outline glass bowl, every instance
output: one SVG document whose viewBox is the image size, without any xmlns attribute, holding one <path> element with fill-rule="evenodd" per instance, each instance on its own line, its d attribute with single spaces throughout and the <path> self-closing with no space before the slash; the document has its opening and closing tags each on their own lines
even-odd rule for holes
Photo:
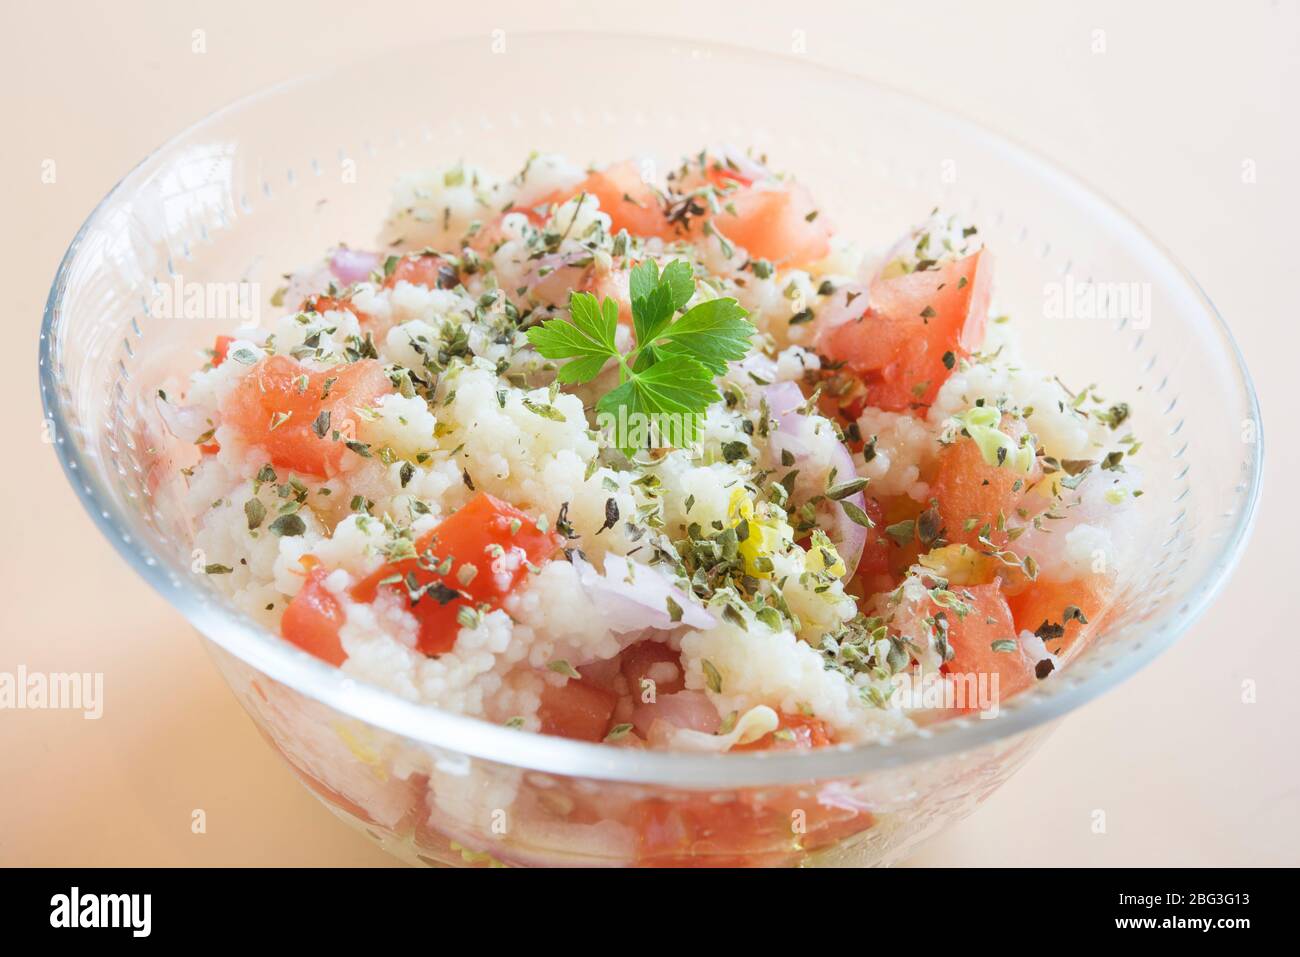
<svg viewBox="0 0 1300 957">
<path fill-rule="evenodd" d="M 96 208 L 69 247 L 49 294 L 39 346 L 43 403 L 67 477 L 100 529 L 130 564 L 199 630 L 231 687 L 267 739 L 330 808 L 406 860 L 434 864 L 628 864 L 643 859 L 647 833 L 688 829 L 689 849 L 667 863 L 860 865 L 891 862 L 974 807 L 1025 760 L 1058 718 L 1142 668 L 1184 632 L 1222 586 L 1247 537 L 1259 486 L 1262 446 L 1257 404 L 1241 356 L 1211 302 L 1162 247 L 1116 209 L 1069 175 L 985 129 L 890 90 L 804 61 L 691 41 L 582 34 L 498 34 L 441 41 L 273 89 L 209 116 L 145 159 Z M 641 156 L 666 164 L 718 142 L 758 148 L 808 184 L 845 234 L 887 241 L 940 205 L 975 220 L 998 258 L 997 301 L 1017 321 L 1027 354 L 1036 364 L 1131 402 L 1146 487 L 1134 533 L 1141 561 L 1121 570 L 1121 610 L 1072 666 L 1004 705 L 998 719 L 957 718 L 890 742 L 866 747 L 722 756 L 649 753 L 532 735 L 410 703 L 355 681 L 259 628 L 216 595 L 195 563 L 177 475 L 196 453 L 168 438 L 153 400 L 158 387 L 182 380 L 230 318 L 155 319 L 150 298 L 165 284 L 255 282 L 262 306 L 282 275 L 339 242 L 372 244 L 397 174 L 422 165 L 466 159 L 508 175 L 532 149 L 563 152 L 579 161 Z M 1102 317 L 1047 307 L 1052 296 L 1088 284 L 1141 294 Z"/>
</svg>

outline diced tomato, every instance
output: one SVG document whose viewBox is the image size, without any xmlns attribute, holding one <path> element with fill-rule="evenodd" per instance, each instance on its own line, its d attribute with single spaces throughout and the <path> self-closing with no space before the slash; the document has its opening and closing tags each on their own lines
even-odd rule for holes
<svg viewBox="0 0 1300 957">
<path fill-rule="evenodd" d="M 633 645 L 624 651 L 620 659 L 621 670 L 627 681 L 629 692 L 637 702 L 643 701 L 642 679 L 648 679 L 654 682 L 654 694 L 656 698 L 673 694 L 684 689 L 684 674 L 678 653 L 664 643 L 650 640 L 646 640 Z"/>
<path fill-rule="evenodd" d="M 856 576 L 863 586 L 863 594 L 868 595 L 893 590 L 916 562 L 919 555 L 924 550 L 915 535 L 906 540 L 892 538 L 885 529 L 900 523 L 916 522 L 929 503 L 921 503 L 904 494 L 873 499 L 868 498 L 866 510 L 876 525 L 870 529 Z"/>
<path fill-rule="evenodd" d="M 642 179 L 637 164 L 629 159 L 592 173 L 577 187 L 568 193 L 565 199 L 586 192 L 598 199 L 600 210 L 611 218 L 611 232 L 615 233 L 626 228 L 630 234 L 641 236 L 656 236 L 666 239 L 674 238 L 674 232 L 665 215 L 663 205 L 657 192 Z"/>
<path fill-rule="evenodd" d="M 542 733 L 598 743 L 606 736 L 611 717 L 618 702 L 618 695 L 584 681 L 572 679 L 562 686 L 547 685 L 543 692 L 539 712 Z"/>
<path fill-rule="evenodd" d="M 819 346 L 829 358 L 842 362 L 867 385 L 866 404 L 894 412 L 929 407 L 957 361 L 980 348 L 986 327 L 991 289 L 992 259 L 985 249 L 964 259 L 932 269 L 878 281 L 870 288 L 870 307 L 862 318 L 831 328 Z"/>
<path fill-rule="evenodd" d="M 680 690 L 673 693 L 661 693 L 656 690 L 652 702 L 646 691 L 638 686 L 622 701 L 616 713 L 622 714 L 625 702 L 629 705 L 631 722 L 637 734 L 653 747 L 664 745 L 671 736 L 683 730 L 699 732 L 708 735 L 716 734 L 722 722 L 716 707 L 705 692 L 697 690 Z"/>
<path fill-rule="evenodd" d="M 828 218 L 820 213 L 809 192 L 798 183 L 772 188 L 744 188 L 726 195 L 722 210 L 713 219 L 714 224 L 729 241 L 745 248 L 754 259 L 765 259 L 785 267 L 802 266 L 829 255 L 832 229 Z"/>
<path fill-rule="evenodd" d="M 460 280 L 456 268 L 445 259 L 430 253 L 416 253 L 402 258 L 384 281 L 385 288 L 393 288 L 400 280 L 430 289 L 450 289 L 459 284 Z"/>
<path fill-rule="evenodd" d="M 724 190 L 736 187 L 749 187 L 753 185 L 754 177 L 728 164 L 726 160 L 722 158 L 710 157 L 705 166 L 705 174 L 710 183 L 716 187 Z"/>
<path fill-rule="evenodd" d="M 235 341 L 234 337 L 226 335 L 219 335 L 215 339 L 211 364 L 214 368 L 220 366 L 226 359 L 230 345 Z"/>
<path fill-rule="evenodd" d="M 632 825 L 637 835 L 637 861 L 643 867 L 728 867 L 755 863 L 754 856 L 794 850 L 793 834 L 788 821 L 764 813 L 745 800 L 716 803 L 704 795 L 684 800 L 650 799 L 638 804 L 632 811 Z"/>
<path fill-rule="evenodd" d="M 826 847 L 838 841 L 863 832 L 876 825 L 876 818 L 870 811 L 856 807 L 801 800 L 801 809 L 806 813 L 805 832 L 799 841 L 803 850 L 810 851 Z"/>
<path fill-rule="evenodd" d="M 804 265 L 829 254 L 830 223 L 819 213 L 808 191 L 798 184 L 756 188 L 750 176 L 717 164 L 709 164 L 705 175 L 716 187 L 732 187 L 725 195 L 724 209 L 713 217 L 716 227 L 733 243 L 743 247 L 755 258 L 764 258 L 784 266 Z M 547 201 L 556 205 L 584 191 L 598 199 L 601 211 L 611 217 L 611 232 L 627 229 L 632 235 L 670 239 L 681 238 L 681 232 L 699 233 L 709 212 L 701 201 L 702 212 L 693 217 L 689 229 L 680 230 L 669 221 L 659 193 L 643 180 L 635 162 L 624 161 L 592 173 L 576 187 L 550 196 Z"/>
<path fill-rule="evenodd" d="M 638 836 L 638 863 L 644 866 L 749 866 L 787 863 L 792 855 L 822 847 L 873 826 L 875 818 L 865 810 L 837 802 L 821 801 L 817 795 L 792 788 L 741 794 L 732 802 L 716 802 L 711 796 L 689 797 L 683 800 L 651 799 L 633 806 L 631 824 Z M 781 713 L 779 726 L 790 735 L 770 734 L 751 744 L 732 749 L 736 751 L 754 751 L 772 748 L 816 748 L 833 743 L 829 727 L 817 718 Z"/>
<path fill-rule="evenodd" d="M 345 455 L 352 455 L 342 437 L 355 435 L 356 409 L 372 406 L 381 396 L 392 392 L 392 386 L 379 361 L 368 359 L 318 372 L 311 371 L 289 356 L 277 355 L 262 359 L 239 383 L 222 405 L 222 421 L 238 430 L 246 443 L 264 449 L 274 467 L 325 478 L 337 473 Z M 322 437 L 313 429 L 322 412 L 329 412 L 329 424 Z M 332 438 L 335 431 L 341 434 L 340 441 Z"/>
<path fill-rule="evenodd" d="M 641 802 L 633 807 L 631 818 L 637 837 L 638 862 L 644 865 L 672 866 L 671 862 L 680 858 L 688 863 L 696 828 L 688 807 L 682 802 L 654 799 Z"/>
<path fill-rule="evenodd" d="M 827 746 L 833 741 L 829 727 L 820 719 L 800 714 L 791 714 L 781 713 L 778 731 L 770 733 L 753 742 L 734 746 L 731 750 L 740 752 L 770 750 L 787 750 L 792 749 L 805 750 Z"/>
<path fill-rule="evenodd" d="M 356 306 L 350 298 L 343 298 L 326 295 L 318 295 L 305 298 L 300 307 L 301 311 L 322 314 L 332 311 L 349 312 L 362 324 L 368 323 L 370 317 Z"/>
<path fill-rule="evenodd" d="M 1044 638 L 1049 651 L 1058 655 L 1080 650 L 1101 626 L 1113 603 L 1114 585 L 1111 576 L 1093 574 L 1068 582 L 1037 580 L 1028 584 L 1020 593 L 1009 598 L 1008 603 L 1018 631 L 1038 632 L 1044 624 L 1064 627 L 1060 638 Z M 1065 609 L 1072 606 L 1078 609 L 1086 620 L 1086 624 L 1073 616 L 1066 621 Z"/>
<path fill-rule="evenodd" d="M 825 847 L 841 839 L 863 832 L 875 825 L 875 818 L 870 812 L 854 803 L 848 803 L 843 799 L 833 800 L 820 789 L 815 794 L 803 789 L 790 788 L 763 796 L 763 805 L 770 814 L 779 815 L 795 834 L 795 839 L 801 851 L 810 851 Z"/>
<path fill-rule="evenodd" d="M 934 476 L 930 483 L 929 494 L 935 501 L 945 541 L 977 546 L 982 533 L 999 546 L 1008 542 L 1005 529 L 999 532 L 1000 516 L 1008 528 L 1024 524 L 1024 518 L 1017 513 L 1029 489 L 1042 474 L 1036 459 L 1028 475 L 1006 465 L 991 464 L 985 460 L 976 442 L 967 436 L 960 435 L 951 443 L 940 448 L 934 467 Z M 1004 415 L 1000 429 L 1017 442 L 1026 429 L 1023 420 Z"/>
<path fill-rule="evenodd" d="M 420 622 L 419 650 L 428 655 L 442 654 L 452 649 L 459 630 L 457 614 L 464 605 L 497 607 L 528 573 L 527 564 L 539 565 L 548 559 L 562 541 L 554 532 L 540 530 L 534 520 L 521 510 L 486 493 L 478 491 L 469 502 L 415 542 L 415 550 L 420 557 L 387 564 L 354 587 L 353 596 L 363 602 L 373 600 L 380 587 L 390 588 L 405 596 L 411 611 Z M 380 582 L 396 575 L 415 580 L 421 587 L 433 585 L 412 604 L 407 584 L 391 583 L 381 586 Z M 448 571 L 440 574 L 443 562 L 452 560 Z"/>
<path fill-rule="evenodd" d="M 482 255 L 492 255 L 508 238 L 504 225 L 505 213 L 501 213 L 489 220 L 467 240 L 467 246 Z M 542 226 L 541 217 L 532 208 L 517 207 L 509 210 L 510 213 L 519 213 L 525 216 L 536 226 Z"/>
<path fill-rule="evenodd" d="M 870 828 L 876 821 L 868 811 L 824 803 L 815 795 L 791 788 L 738 795 L 734 801 L 719 802 L 706 795 L 686 797 L 680 800 L 653 798 L 634 805 L 629 822 L 637 836 L 637 864 L 649 867 L 779 866 L 791 863 L 799 855 Z"/>
<path fill-rule="evenodd" d="M 891 590 L 895 577 L 891 568 L 891 548 L 896 548 L 885 532 L 886 524 L 884 507 L 877 498 L 866 496 L 863 509 L 874 525 L 867 530 L 866 539 L 855 574 L 862 583 L 865 595 Z"/>
<path fill-rule="evenodd" d="M 306 580 L 285 611 L 281 621 L 281 634 L 286 640 L 332 665 L 339 666 L 347 659 L 338 633 L 344 622 L 344 614 L 337 600 L 323 583 L 329 572 L 319 565 L 309 571 Z"/>
<path fill-rule="evenodd" d="M 592 661 L 577 668 L 584 680 L 600 688 L 619 694 L 626 690 L 622 680 L 619 657 Z"/>
<path fill-rule="evenodd" d="M 629 329 L 633 328 L 630 285 L 630 269 L 616 269 L 596 276 L 592 271 L 583 285 L 585 290 L 594 292 L 600 299 L 613 299 L 618 305 L 620 323 Z"/>
<path fill-rule="evenodd" d="M 948 642 L 955 654 L 943 667 L 943 673 L 958 675 L 966 674 L 998 676 L 998 699 L 1003 700 L 1035 683 L 1035 663 L 1021 649 L 1015 622 L 998 582 L 957 589 L 957 596 L 972 607 L 963 617 L 950 608 L 944 613 L 948 624 Z M 1002 640 L 1015 641 L 1015 649 L 1007 651 L 994 650 L 993 643 Z"/>
</svg>

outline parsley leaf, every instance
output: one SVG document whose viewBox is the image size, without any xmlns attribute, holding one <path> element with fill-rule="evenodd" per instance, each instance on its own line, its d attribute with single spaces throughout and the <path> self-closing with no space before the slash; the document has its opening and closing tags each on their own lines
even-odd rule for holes
<svg viewBox="0 0 1300 957">
<path fill-rule="evenodd" d="M 729 362 L 743 358 L 749 350 L 749 338 L 756 329 L 746 320 L 747 312 L 733 299 L 715 299 L 697 305 L 662 331 L 654 342 L 656 353 L 662 355 L 690 355 L 718 375 L 725 373 Z"/>
<path fill-rule="evenodd" d="M 607 299 L 601 305 L 591 293 L 575 293 L 571 296 L 570 309 L 572 321 L 551 320 L 527 331 L 529 341 L 545 359 L 575 359 L 560 368 L 557 377 L 562 383 L 582 382 L 595 378 L 608 360 L 620 356 L 614 340 L 618 317 L 618 307 L 615 301 Z"/>
<path fill-rule="evenodd" d="M 721 397 L 707 368 L 697 361 L 686 356 L 671 356 L 650 366 L 643 371 L 632 375 L 622 384 L 601 398 L 596 407 L 602 411 L 616 412 L 620 406 L 627 406 L 630 411 L 650 413 L 659 412 L 692 412 L 701 411 Z"/>
<path fill-rule="evenodd" d="M 635 330 L 638 345 L 646 346 L 652 343 L 667 322 L 690 300 L 696 288 L 692 268 L 683 260 L 674 260 L 666 266 L 660 275 L 655 260 L 645 260 L 631 270 L 630 292 Z"/>
<path fill-rule="evenodd" d="M 695 294 L 695 277 L 689 262 L 673 260 L 660 271 L 656 262 L 648 259 L 632 268 L 629 283 L 636 346 L 628 354 L 620 353 L 615 340 L 619 311 L 617 302 L 608 298 L 599 303 L 591 293 L 575 292 L 570 296 L 570 320 L 551 319 L 527 331 L 529 341 L 544 358 L 572 360 L 561 367 L 556 378 L 566 384 L 593 380 L 612 358 L 619 366 L 619 385 L 598 400 L 597 410 L 617 416 L 619 411 L 650 416 L 668 412 L 682 416 L 686 441 L 695 441 L 698 424 L 693 417 L 721 398 L 712 377 L 726 372 L 727 364 L 746 356 L 755 329 L 746 319 L 747 313 L 733 298 L 711 299 L 677 316 Z"/>
</svg>

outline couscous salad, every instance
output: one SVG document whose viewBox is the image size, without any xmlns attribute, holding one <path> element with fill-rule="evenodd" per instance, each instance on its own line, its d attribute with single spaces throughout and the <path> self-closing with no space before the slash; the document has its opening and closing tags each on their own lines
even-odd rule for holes
<svg viewBox="0 0 1300 957">
<path fill-rule="evenodd" d="M 586 169 L 556 155 L 535 155 L 504 178 L 464 164 L 403 176 L 373 251 L 341 246 L 290 276 L 274 300 L 284 314 L 254 336 L 221 337 L 182 393 L 157 397 L 170 428 L 200 451 L 186 475 L 197 539 L 212 583 L 272 632 L 354 677 L 413 701 L 517 728 L 621 747 L 716 752 L 872 743 L 953 714 L 986 713 L 1066 666 L 1111 609 L 1129 511 L 1142 506 L 1128 406 L 1057 369 L 1036 371 L 1022 363 L 1011 322 L 994 311 L 995 262 L 976 225 L 936 210 L 896 241 L 875 249 L 862 229 L 844 229 L 799 181 L 746 152 L 713 149 L 688 158 L 657 179 L 636 161 Z"/>
</svg>

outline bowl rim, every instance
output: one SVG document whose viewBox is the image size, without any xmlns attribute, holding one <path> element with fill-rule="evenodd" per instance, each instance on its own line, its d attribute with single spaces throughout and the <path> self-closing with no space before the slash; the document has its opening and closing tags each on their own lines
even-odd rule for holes
<svg viewBox="0 0 1300 957">
<path fill-rule="evenodd" d="M 1242 354 L 1224 319 L 1200 285 L 1160 241 L 1102 193 L 1049 158 L 989 125 L 877 80 L 789 54 L 668 35 L 575 30 L 513 32 L 512 37 L 544 43 L 576 37 L 707 50 L 726 57 L 776 62 L 881 93 L 933 118 L 954 124 L 986 145 L 1032 163 L 1038 171 L 1121 223 L 1169 267 L 1209 316 L 1241 389 L 1234 397 L 1257 425 L 1243 502 L 1215 560 L 1192 588 L 1181 609 L 1139 648 L 1078 681 L 1060 683 L 1048 694 L 1036 689 L 1005 706 L 996 721 L 958 717 L 893 740 L 810 751 L 709 755 L 629 750 L 519 731 L 408 700 L 351 678 L 283 641 L 267 641 L 268 631 L 232 609 L 199 597 L 196 588 L 172 582 L 162 563 L 129 533 L 130 523 L 99 479 L 69 427 L 53 363 L 55 342 L 70 271 L 86 235 L 97 227 L 107 205 L 143 178 L 149 163 L 219 120 L 277 95 L 417 49 L 406 44 L 275 84 L 231 102 L 184 128 L 147 154 L 95 205 L 62 257 L 47 298 L 40 332 L 39 377 L 44 416 L 53 426 L 55 450 L 68 481 L 96 525 L 127 563 L 211 642 L 258 671 L 347 716 L 430 748 L 442 761 L 471 757 L 525 770 L 593 779 L 694 789 L 778 785 L 846 777 L 928 761 L 1009 739 L 1057 719 L 1122 682 L 1173 644 L 1218 596 L 1239 560 L 1254 524 L 1263 477 L 1264 434 L 1257 395 Z M 448 34 L 439 44 L 451 44 L 466 38 Z"/>
</svg>

